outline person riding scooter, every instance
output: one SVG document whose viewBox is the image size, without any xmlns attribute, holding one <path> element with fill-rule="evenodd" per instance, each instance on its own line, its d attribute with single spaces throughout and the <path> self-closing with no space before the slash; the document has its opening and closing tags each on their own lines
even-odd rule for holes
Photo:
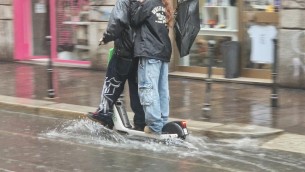
<svg viewBox="0 0 305 172">
<path fill-rule="evenodd" d="M 105 80 L 104 81 L 101 97 L 101 102 L 95 113 L 87 113 L 88 117 L 93 120 L 99 122 L 103 125 L 107 126 L 108 128 L 112 128 L 114 124 L 112 120 L 113 112 L 113 107 L 123 91 L 126 80 L 128 80 L 129 89 L 130 93 L 130 101 L 131 107 L 134 113 L 134 129 L 143 131 L 145 126 L 145 114 L 142 106 L 139 99 L 138 92 L 137 75 L 137 71 L 138 59 L 133 57 L 133 35 L 134 33 L 129 23 L 130 19 L 129 9 L 130 7 L 130 0 L 117 0 L 110 17 L 107 28 L 100 40 L 100 44 L 106 44 L 111 41 L 114 41 L 114 51 L 113 56 L 109 62 Z"/>
<path fill-rule="evenodd" d="M 171 5 L 170 0 L 131 0 L 131 21 L 132 27 L 134 27 L 136 32 L 134 48 L 134 56 L 139 58 L 138 73 L 139 96 L 145 112 L 145 121 L 147 125 L 144 129 L 145 133 L 162 134 L 162 130 L 165 124 L 168 123 L 169 113 L 169 105 L 170 101 L 168 76 L 170 57 L 171 59 L 172 47 L 169 35 L 169 28 L 173 26 L 174 19 L 172 6 Z"/>
</svg>

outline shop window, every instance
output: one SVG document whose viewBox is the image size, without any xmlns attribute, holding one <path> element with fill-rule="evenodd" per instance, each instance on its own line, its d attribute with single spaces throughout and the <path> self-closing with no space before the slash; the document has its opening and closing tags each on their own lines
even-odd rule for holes
<svg viewBox="0 0 305 172">
<path fill-rule="evenodd" d="M 277 26 L 279 19 L 278 12 L 280 9 L 280 0 L 258 0 L 254 1 L 250 0 L 244 0 L 243 3 L 243 16 L 245 20 L 242 24 L 242 45 L 243 45 L 241 53 L 242 53 L 242 62 L 243 68 L 256 69 L 270 69 L 272 65 L 273 61 L 274 51 L 273 43 L 272 39 L 277 37 Z M 255 39 L 260 39 L 260 43 L 264 44 L 263 48 L 258 49 L 256 45 L 258 41 L 255 41 Z M 261 53 L 254 53 L 259 52 Z"/>
<path fill-rule="evenodd" d="M 222 51 L 222 43 L 229 41 L 238 41 L 238 12 L 235 0 L 225 0 L 219 1 L 215 0 L 199 0 L 200 22 L 201 28 L 199 33 L 191 49 L 190 55 L 186 57 L 180 58 L 180 66 L 197 66 L 206 67 L 208 64 L 208 59 L 211 55 L 208 51 L 208 41 L 213 39 L 216 43 L 213 64 L 216 67 L 223 67 L 223 63 L 224 61 Z"/>
<path fill-rule="evenodd" d="M 56 0 L 56 20 L 57 29 L 56 27 L 57 33 L 57 55 L 58 59 L 63 60 L 89 61 L 89 57 L 88 32 L 90 22 L 89 21 L 89 0 Z"/>
</svg>

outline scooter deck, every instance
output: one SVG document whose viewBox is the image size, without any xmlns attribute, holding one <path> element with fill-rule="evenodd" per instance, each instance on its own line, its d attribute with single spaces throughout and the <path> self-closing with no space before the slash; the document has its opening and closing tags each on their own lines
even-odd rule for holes
<svg viewBox="0 0 305 172">
<path fill-rule="evenodd" d="M 127 135 L 140 137 L 153 139 L 160 140 L 166 140 L 176 138 L 178 138 L 178 135 L 176 134 L 159 134 L 161 135 L 156 134 L 146 133 L 143 131 L 141 131 L 130 128 L 117 129 L 115 126 L 113 128 L 109 128 L 110 127 L 106 126 L 100 121 L 96 119 L 91 117 L 89 112 L 86 116 L 87 116 L 87 118 L 104 126 L 108 128 L 118 132 L 119 133 L 127 134 Z"/>
<path fill-rule="evenodd" d="M 113 130 L 124 133 L 131 136 L 143 137 L 152 139 L 161 140 L 166 140 L 171 139 L 178 138 L 178 134 L 156 134 L 146 133 L 143 131 L 141 131 L 130 129 L 125 128 L 124 130 L 119 130 L 114 127 Z"/>
</svg>

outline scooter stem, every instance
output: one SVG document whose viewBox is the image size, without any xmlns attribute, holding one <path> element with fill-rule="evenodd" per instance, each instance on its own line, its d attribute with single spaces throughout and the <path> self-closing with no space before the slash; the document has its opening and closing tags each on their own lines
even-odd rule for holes
<svg viewBox="0 0 305 172">
<path fill-rule="evenodd" d="M 120 97 L 115 104 L 115 105 L 120 116 L 121 120 L 123 124 L 126 128 L 132 128 L 132 125 L 130 123 L 126 110 L 123 99 L 122 98 L 123 96 L 121 95 Z"/>
</svg>

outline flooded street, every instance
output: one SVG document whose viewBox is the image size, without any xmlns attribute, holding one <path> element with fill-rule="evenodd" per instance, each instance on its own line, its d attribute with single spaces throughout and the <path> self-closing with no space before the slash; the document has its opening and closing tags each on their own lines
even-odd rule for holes
<svg viewBox="0 0 305 172">
<path fill-rule="evenodd" d="M 4 111 L 0 111 L 0 119 L 1 123 L 0 128 L 0 155 L 1 153 L 0 171 L 113 171 L 212 171 L 232 171 L 266 171 L 270 172 L 305 171 L 305 155 L 301 154 L 279 151 L 274 151 L 260 148 L 260 139 L 255 139 L 246 138 L 225 142 L 213 140 L 202 136 L 190 135 L 182 145 L 180 141 L 174 140 L 170 141 L 166 144 L 148 140 L 134 140 L 127 137 L 106 129 L 97 124 L 86 119 L 68 120 L 50 117 Z"/>
</svg>

